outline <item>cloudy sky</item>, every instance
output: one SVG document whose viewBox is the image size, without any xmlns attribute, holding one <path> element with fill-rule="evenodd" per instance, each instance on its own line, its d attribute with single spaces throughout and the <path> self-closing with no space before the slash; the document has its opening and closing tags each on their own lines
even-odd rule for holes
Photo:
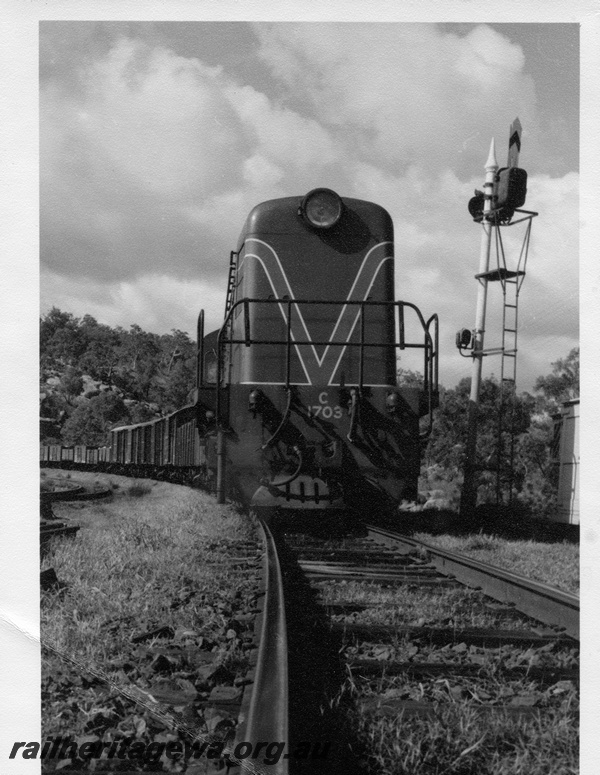
<svg viewBox="0 0 600 775">
<path fill-rule="evenodd" d="M 441 321 L 441 382 L 449 387 L 470 373 L 470 359 L 461 358 L 453 345 L 455 331 L 474 324 L 481 227 L 472 222 L 465 207 L 476 186 L 481 188 L 491 137 L 495 137 L 499 164 L 506 164 L 509 124 L 518 115 L 523 126 L 521 164 L 529 174 L 527 207 L 541 214 L 534 220 L 528 268 L 520 303 L 519 389 L 528 389 L 578 342 L 579 25 L 575 24 L 246 23 L 240 22 L 115 22 L 43 21 L 40 25 L 40 187 L 41 312 L 57 306 L 78 316 L 88 313 L 104 323 L 128 327 L 134 323 L 159 334 L 178 327 L 194 336 L 198 309 L 206 308 L 209 329 L 220 324 L 228 259 L 248 210 L 262 199 L 302 194 L 317 186 L 328 186 L 343 195 L 377 201 L 389 210 L 395 223 L 397 297 L 417 303 L 426 316 L 437 311 Z M 498 341 L 500 287 L 491 285 L 487 345 Z M 517 257 L 524 229 L 518 225 L 503 230 L 509 262 Z M 488 358 L 483 373 L 499 375 L 500 360 Z"/>
</svg>

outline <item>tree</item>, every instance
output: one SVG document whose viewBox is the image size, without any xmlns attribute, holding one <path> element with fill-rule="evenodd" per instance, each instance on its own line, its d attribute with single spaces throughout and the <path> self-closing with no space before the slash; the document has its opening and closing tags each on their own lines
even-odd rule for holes
<svg viewBox="0 0 600 775">
<path fill-rule="evenodd" d="M 54 306 L 45 316 L 40 319 L 40 347 L 42 352 L 47 348 L 57 331 L 70 327 L 76 326 L 77 322 L 75 318 L 69 313 L 63 312 Z"/>
<path fill-rule="evenodd" d="M 133 404 L 129 409 L 130 420 L 131 424 L 143 423 L 144 422 L 155 419 L 160 416 L 157 410 L 158 409 L 155 405 L 154 409 L 145 404 Z"/>
<path fill-rule="evenodd" d="M 159 338 L 142 330 L 138 324 L 132 324 L 129 332 L 123 332 L 122 342 L 120 350 L 120 356 L 123 361 L 126 362 L 129 369 L 134 372 L 137 370 L 139 361 L 143 361 L 148 364 L 159 354 L 160 349 L 156 340 Z"/>
<path fill-rule="evenodd" d="M 118 362 L 117 350 L 120 343 L 119 333 L 108 326 L 99 323 L 92 317 L 86 314 L 81 322 L 81 331 L 86 341 L 86 348 L 80 360 L 80 367 L 83 372 L 100 381 L 110 383 L 113 370 Z"/>
<path fill-rule="evenodd" d="M 397 385 L 400 387 L 414 387 L 423 389 L 424 381 L 423 375 L 418 371 L 411 370 L 402 368 L 398 368 L 396 373 L 397 381 Z"/>
<path fill-rule="evenodd" d="M 187 403 L 189 395 L 195 384 L 195 360 L 178 360 L 174 365 L 164 381 L 164 406 L 170 411 L 174 411 Z"/>
<path fill-rule="evenodd" d="M 516 444 L 516 452 L 515 467 L 519 483 L 519 500 L 528 506 L 533 516 L 545 516 L 553 511 L 556 505 L 558 478 L 558 471 L 552 452 L 552 444 L 554 436 L 554 424 L 550 415 L 546 412 L 540 412 L 532 415 L 529 431 L 518 438 Z"/>
<path fill-rule="evenodd" d="M 578 347 L 572 349 L 567 356 L 552 363 L 553 369 L 551 374 L 538 377 L 534 387 L 537 392 L 541 392 L 546 400 L 550 402 L 550 408 L 554 410 L 565 401 L 579 397 L 579 370 L 580 362 L 579 357 L 580 351 Z"/>
<path fill-rule="evenodd" d="M 68 366 L 60 379 L 59 388 L 68 402 L 73 402 L 73 400 L 81 394 L 83 387 L 83 380 L 82 375 L 78 369 L 72 366 Z"/>
<path fill-rule="evenodd" d="M 495 500 L 497 468 L 506 473 L 510 464 L 510 438 L 513 433 L 516 441 L 528 433 L 536 400 L 527 393 L 514 396 L 512 410 L 509 414 L 505 405 L 501 442 L 499 446 L 499 431 L 500 385 L 493 377 L 484 379 L 481 384 L 478 417 L 477 450 L 476 465 L 479 469 L 480 499 Z M 457 495 L 462 482 L 468 423 L 468 412 L 470 389 L 470 378 L 465 378 L 453 389 L 441 388 L 439 407 L 436 411 L 432 433 L 423 454 L 423 472 L 426 478 L 426 489 L 437 489 L 441 480 L 453 484 L 453 496 Z M 522 467 L 515 466 L 515 484 L 518 490 L 522 485 L 523 473 Z"/>
<path fill-rule="evenodd" d="M 160 337 L 161 356 L 154 382 L 150 395 L 150 399 L 158 403 L 167 411 L 173 411 L 184 406 L 187 402 L 190 392 L 195 385 L 196 373 L 196 347 L 187 334 L 174 328 L 171 333 Z"/>
<path fill-rule="evenodd" d="M 56 307 L 40 319 L 42 378 L 41 392 L 45 398 L 41 417 L 51 417 L 61 425 L 65 440 L 99 444 L 111 422 L 128 422 L 133 415 L 138 422 L 156 416 L 159 407 L 163 413 L 171 412 L 186 404 L 195 382 L 196 345 L 185 332 L 176 329 L 162 336 L 146 332 L 138 325 L 132 325 L 128 331 L 120 327 L 111 328 L 87 314 L 80 320 Z M 101 385 L 89 386 L 86 398 L 81 396 L 85 376 Z M 120 405 L 114 404 L 114 394 L 121 394 Z M 128 399 L 129 415 L 121 399 Z M 44 414 L 44 407 L 48 408 L 51 414 Z"/>
<path fill-rule="evenodd" d="M 40 398 L 40 416 L 53 419 L 58 420 L 65 414 L 65 399 L 60 393 L 41 393 Z"/>
<path fill-rule="evenodd" d="M 55 306 L 47 315 L 40 320 L 40 346 L 42 358 L 42 368 L 63 368 L 70 365 L 76 366 L 79 358 L 85 350 L 86 345 L 79 326 L 79 320 L 69 313 L 63 313 Z"/>
<path fill-rule="evenodd" d="M 107 443 L 107 432 L 117 423 L 127 424 L 130 420 L 128 411 L 122 399 L 112 392 L 106 392 L 80 403 L 65 423 L 62 429 L 63 438 L 67 444 L 85 444 L 91 446 L 102 446 Z"/>
</svg>

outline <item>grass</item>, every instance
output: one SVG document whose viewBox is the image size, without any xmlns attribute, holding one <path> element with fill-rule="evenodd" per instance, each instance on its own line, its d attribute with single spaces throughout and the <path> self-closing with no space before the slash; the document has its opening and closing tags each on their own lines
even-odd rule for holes
<svg viewBox="0 0 600 775">
<path fill-rule="evenodd" d="M 128 486 L 125 491 L 127 496 L 132 497 L 142 497 L 149 494 L 152 490 L 152 486 L 148 482 L 144 481 L 144 482 L 135 483 Z"/>
<path fill-rule="evenodd" d="M 526 679 L 507 682 L 494 668 L 482 666 L 480 674 L 475 677 L 435 678 L 416 680 L 401 676 L 372 679 L 350 674 L 331 704 L 341 710 L 340 725 L 354 742 L 353 747 L 363 775 L 556 775 L 575 775 L 578 771 L 579 736 L 577 690 L 570 680 L 545 687 Z M 508 713 L 480 713 L 481 705 L 534 705 L 537 712 L 528 716 L 515 716 Z M 404 715 L 397 703 L 404 701 L 435 703 L 434 715 L 429 717 Z M 506 659 L 507 649 L 502 647 L 503 657 L 496 665 L 497 669 L 514 666 Z M 384 658 L 412 659 L 413 655 L 393 654 Z M 420 655 L 413 658 L 418 662 L 423 661 Z"/>
<path fill-rule="evenodd" d="M 569 775 L 577 773 L 578 741 L 577 729 L 568 708 L 562 708 L 526 719 L 499 715 L 479 716 L 475 708 L 466 708 L 462 706 L 448 706 L 439 710 L 435 719 L 380 717 L 375 720 L 366 713 L 359 720 L 359 740 L 370 753 L 366 761 L 367 771 L 384 775 Z"/>
<path fill-rule="evenodd" d="M 480 534 L 462 537 L 449 535 L 433 535 L 426 533 L 418 533 L 414 537 L 433 545 L 477 559 L 520 574 L 534 580 L 546 583 L 568 592 L 579 593 L 579 545 L 563 542 L 550 544 L 528 540 L 508 540 L 485 534 Z"/>
<path fill-rule="evenodd" d="M 42 688 L 43 726 L 44 735 L 93 736 L 108 740 L 129 734 L 148 743 L 164 732 L 164 726 L 144 706 L 128 700 L 123 691 L 145 698 L 164 689 L 164 682 L 175 681 L 172 702 L 193 728 L 206 732 L 212 727 L 201 705 L 215 685 L 229 685 L 246 673 L 248 662 L 244 641 L 250 610 L 254 607 L 257 591 L 255 573 L 241 573 L 225 561 L 231 554 L 256 556 L 254 531 L 250 523 L 228 506 L 216 506 L 208 496 L 188 488 L 158 482 L 132 482 L 119 476 L 82 475 L 113 488 L 113 501 L 56 504 L 56 516 L 73 518 L 82 528 L 75 539 L 55 541 L 42 566 L 52 567 L 66 588 L 42 593 L 41 630 L 44 649 Z"/>
</svg>

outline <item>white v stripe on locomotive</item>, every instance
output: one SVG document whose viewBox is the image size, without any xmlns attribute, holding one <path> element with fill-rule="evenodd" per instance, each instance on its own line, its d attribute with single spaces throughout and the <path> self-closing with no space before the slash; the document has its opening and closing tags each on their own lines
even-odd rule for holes
<svg viewBox="0 0 600 775">
<path fill-rule="evenodd" d="M 301 309 L 295 304 L 295 313 L 291 322 L 291 334 L 298 357 L 306 375 L 309 384 L 331 384 L 346 347 L 332 347 L 328 344 L 320 357 L 312 343 Z M 382 242 L 374 246 L 365 256 L 356 276 L 346 301 L 366 301 L 382 265 L 393 258 L 391 254 L 392 242 Z M 251 237 L 246 244 L 253 243 L 253 252 L 246 252 L 245 259 L 254 258 L 261 263 L 276 298 L 287 296 L 293 301 L 295 297 L 276 251 L 264 241 Z M 353 305 L 344 305 L 333 328 L 330 340 L 336 339 L 338 343 L 348 343 L 360 316 L 360 309 Z M 284 320 L 287 324 L 286 311 L 284 305 L 279 305 Z M 310 346 L 298 347 L 298 343 L 305 343 Z"/>
</svg>

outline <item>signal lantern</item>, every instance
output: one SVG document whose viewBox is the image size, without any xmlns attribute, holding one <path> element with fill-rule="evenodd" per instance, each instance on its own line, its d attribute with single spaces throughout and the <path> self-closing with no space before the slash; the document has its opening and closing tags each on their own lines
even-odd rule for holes
<svg viewBox="0 0 600 775">
<path fill-rule="evenodd" d="M 456 337 L 456 345 L 459 350 L 463 350 L 470 349 L 473 345 L 473 336 L 472 331 L 466 328 L 462 328 L 457 332 Z"/>
<path fill-rule="evenodd" d="M 492 203 L 492 210 L 504 209 L 513 211 L 523 206 L 525 202 L 527 190 L 527 173 L 524 169 L 516 167 L 510 167 L 506 168 L 502 168 L 497 172 L 494 183 L 494 193 Z"/>
<path fill-rule="evenodd" d="M 479 223 L 483 220 L 484 200 L 484 193 L 476 189 L 475 192 L 475 196 L 469 200 L 468 207 L 469 212 L 474 221 Z"/>
</svg>

